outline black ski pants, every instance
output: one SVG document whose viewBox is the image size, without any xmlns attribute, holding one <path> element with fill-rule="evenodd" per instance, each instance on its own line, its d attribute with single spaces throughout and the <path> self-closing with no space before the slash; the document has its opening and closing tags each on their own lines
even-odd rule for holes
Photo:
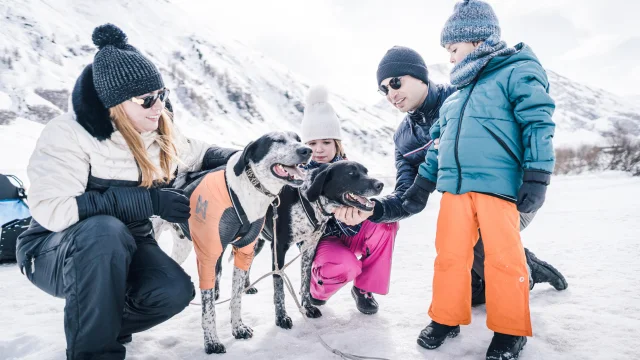
<svg viewBox="0 0 640 360">
<path fill-rule="evenodd" d="M 24 271 L 29 280 L 42 290 L 56 297 L 65 298 L 64 321 L 68 359 L 125 359 L 125 347 L 118 342 L 117 338 L 146 330 L 167 320 L 183 310 L 195 296 L 195 290 L 190 278 L 177 263 L 162 251 L 152 236 L 134 237 L 124 223 L 114 217 L 100 215 L 91 217 L 72 226 L 61 232 L 48 234 L 39 239 L 38 250 L 31 260 L 27 259 Z"/>
</svg>

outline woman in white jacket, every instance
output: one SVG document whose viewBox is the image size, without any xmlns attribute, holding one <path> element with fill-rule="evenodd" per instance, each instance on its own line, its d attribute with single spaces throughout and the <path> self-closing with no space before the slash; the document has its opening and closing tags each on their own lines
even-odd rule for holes
<svg viewBox="0 0 640 360">
<path fill-rule="evenodd" d="M 135 48 L 127 43 L 126 35 L 114 25 L 107 24 L 94 29 L 93 40 L 99 50 L 77 80 L 72 95 L 70 111 L 50 121 L 43 130 L 28 164 L 28 175 L 31 183 L 29 200 L 34 222 L 18 239 L 17 255 L 21 270 L 34 285 L 52 295 L 65 298 L 65 329 L 68 359 L 125 359 L 125 347 L 121 344 L 131 341 L 131 334 L 151 328 L 183 310 L 195 294 L 190 277 L 159 248 L 153 237 L 150 217 L 156 215 L 170 222 L 185 222 L 190 215 L 189 200 L 180 191 L 167 188 L 177 174 L 216 166 L 225 162 L 234 150 L 211 147 L 202 142 L 185 138 L 173 127 L 167 91 L 158 69 Z"/>
</svg>

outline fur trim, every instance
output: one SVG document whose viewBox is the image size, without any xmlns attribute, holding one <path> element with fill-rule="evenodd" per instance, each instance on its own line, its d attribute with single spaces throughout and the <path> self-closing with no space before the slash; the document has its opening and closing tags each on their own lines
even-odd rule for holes
<svg viewBox="0 0 640 360">
<path fill-rule="evenodd" d="M 108 139 L 115 130 L 110 117 L 108 109 L 105 107 L 99 98 L 94 85 L 93 76 L 92 63 L 85 67 L 75 84 L 72 94 L 72 104 L 78 123 L 88 132 L 97 139 L 101 141 Z"/>
</svg>

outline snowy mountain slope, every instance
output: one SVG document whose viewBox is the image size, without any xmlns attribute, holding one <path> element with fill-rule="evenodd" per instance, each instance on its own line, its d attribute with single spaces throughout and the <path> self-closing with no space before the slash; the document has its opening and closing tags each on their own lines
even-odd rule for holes
<svg viewBox="0 0 640 360">
<path fill-rule="evenodd" d="M 112 22 L 122 27 L 132 42 L 158 65 L 172 94 L 172 98 L 177 114 L 176 122 L 187 135 L 219 144 L 239 147 L 265 132 L 274 129 L 299 131 L 304 95 L 310 84 L 280 65 L 235 41 L 221 39 L 204 24 L 195 22 L 183 13 L 179 6 L 169 0 L 118 1 L 87 4 L 77 0 L 27 0 L 19 2 L 0 1 L 0 17 L 4 36 L 0 37 L 0 126 L 10 124 L 19 118 L 45 123 L 57 114 L 66 111 L 69 93 L 82 67 L 91 62 L 96 50 L 90 38 L 93 27 L 106 22 Z M 554 119 L 557 124 L 556 147 L 601 140 L 600 132 L 609 129 L 613 121 L 622 121 L 631 134 L 640 135 L 640 104 L 604 91 L 592 89 L 549 71 L 552 94 L 558 103 Z M 349 157 L 367 164 L 371 172 L 389 184 L 393 182 L 393 152 L 392 135 L 402 116 L 382 99 L 377 105 L 369 106 L 331 91 L 331 101 L 341 118 Z M 430 77 L 437 82 L 447 82 L 450 64 L 430 65 Z M 139 15 L 143 14 L 158 21 L 141 21 Z"/>
<path fill-rule="evenodd" d="M 640 106 L 640 95 L 627 95 L 626 97 L 625 95 L 625 100 L 626 100 L 631 103 L 632 103 L 636 106 Z"/>
<path fill-rule="evenodd" d="M 552 71 L 547 70 L 551 85 L 550 90 L 552 96 L 556 102 L 556 111 L 554 115 L 554 119 L 557 125 L 557 134 L 554 139 L 559 145 L 567 144 L 590 143 L 601 140 L 600 133 L 611 129 L 614 122 L 620 122 L 630 135 L 640 137 L 640 104 L 631 102 L 624 98 L 601 89 L 594 89 L 562 76 Z"/>
<path fill-rule="evenodd" d="M 109 22 L 119 25 L 127 34 L 130 42 L 153 60 L 163 74 L 166 84 L 172 91 L 171 98 L 177 113 L 176 122 L 187 135 L 219 144 L 240 147 L 269 130 L 299 130 L 305 93 L 310 85 L 278 64 L 236 42 L 220 39 L 203 24 L 192 23 L 176 4 L 168 0 L 118 1 L 88 3 L 74 0 L 26 0 L 16 3 L 0 0 L 0 14 L 3 35 L 0 39 L 0 124 L 9 124 L 20 118 L 45 123 L 57 114 L 66 111 L 69 93 L 83 66 L 91 62 L 96 50 L 90 39 L 94 26 Z M 391 114 L 334 93 L 330 99 L 341 120 L 349 157 L 367 164 L 371 173 L 383 176 L 393 172 L 393 154 L 392 136 L 399 119 Z M 158 21 L 141 21 L 141 14 Z"/>
</svg>

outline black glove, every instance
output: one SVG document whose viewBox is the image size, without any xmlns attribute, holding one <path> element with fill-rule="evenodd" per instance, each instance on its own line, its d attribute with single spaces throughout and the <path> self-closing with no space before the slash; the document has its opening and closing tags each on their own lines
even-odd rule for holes
<svg viewBox="0 0 640 360">
<path fill-rule="evenodd" d="M 167 188 L 150 188 L 149 192 L 151 199 L 153 211 L 153 214 L 159 216 L 166 221 L 174 223 L 179 223 L 187 221 L 190 216 L 190 201 L 181 189 Z"/>
<path fill-rule="evenodd" d="M 405 211 L 411 214 L 416 214 L 422 211 L 425 207 L 427 203 L 429 195 L 437 188 L 435 183 L 419 175 L 418 175 L 415 180 L 413 185 L 408 189 L 402 197 L 403 202 L 402 207 Z"/>
<path fill-rule="evenodd" d="M 539 170 L 525 170 L 522 187 L 519 190 L 517 200 L 517 211 L 524 213 L 531 213 L 537 211 L 544 204 L 547 186 L 550 182 L 550 173 Z"/>
</svg>

